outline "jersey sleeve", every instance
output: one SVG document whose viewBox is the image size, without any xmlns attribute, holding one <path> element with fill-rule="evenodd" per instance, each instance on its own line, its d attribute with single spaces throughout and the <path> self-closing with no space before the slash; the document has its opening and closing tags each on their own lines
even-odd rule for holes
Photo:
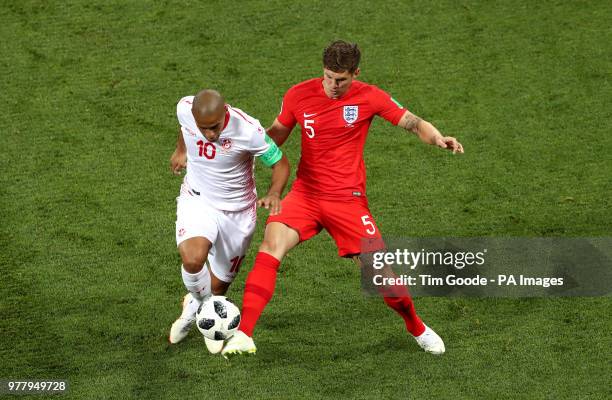
<svg viewBox="0 0 612 400">
<path fill-rule="evenodd" d="M 369 97 L 375 114 L 385 119 L 394 125 L 397 125 L 404 114 L 407 110 L 398 102 L 389 95 L 389 94 L 377 87 L 373 87 L 371 96 Z"/>
<path fill-rule="evenodd" d="M 274 142 L 271 138 L 267 136 L 263 127 L 257 126 L 253 133 L 250 150 L 252 154 L 260 159 L 264 165 L 270 167 L 277 163 L 282 157 L 282 152 L 278 146 Z"/>
<path fill-rule="evenodd" d="M 291 130 L 293 129 L 297 122 L 294 112 L 295 104 L 295 98 L 293 95 L 293 91 L 291 88 L 285 95 L 282 102 L 280 112 L 277 118 L 280 123 Z"/>
</svg>

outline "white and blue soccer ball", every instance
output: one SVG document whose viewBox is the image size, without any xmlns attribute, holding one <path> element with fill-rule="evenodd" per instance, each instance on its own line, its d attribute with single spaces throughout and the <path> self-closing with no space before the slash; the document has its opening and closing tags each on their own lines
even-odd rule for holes
<svg viewBox="0 0 612 400">
<path fill-rule="evenodd" d="M 225 340 L 233 336 L 240 323 L 240 312 L 237 306 L 225 296 L 212 296 L 201 304 L 196 314 L 196 323 L 201 333 L 207 338 L 211 340 Z"/>
</svg>

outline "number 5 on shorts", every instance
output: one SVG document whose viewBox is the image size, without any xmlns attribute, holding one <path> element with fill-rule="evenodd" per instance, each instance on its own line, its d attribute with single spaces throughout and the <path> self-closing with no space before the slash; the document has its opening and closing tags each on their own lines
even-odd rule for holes
<svg viewBox="0 0 612 400">
<path fill-rule="evenodd" d="M 361 218 L 363 225 L 367 227 L 366 232 L 367 233 L 370 235 L 371 235 L 375 234 L 376 230 L 374 223 L 370 220 L 370 216 L 369 215 L 365 215 L 361 217 Z"/>
</svg>

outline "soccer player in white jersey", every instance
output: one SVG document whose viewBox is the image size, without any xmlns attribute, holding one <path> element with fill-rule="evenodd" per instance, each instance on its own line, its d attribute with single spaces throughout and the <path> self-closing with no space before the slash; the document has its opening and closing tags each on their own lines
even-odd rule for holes
<svg viewBox="0 0 612 400">
<path fill-rule="evenodd" d="M 280 197 L 289 177 L 289 162 L 276 145 L 266 134 L 259 122 L 242 111 L 227 104 L 219 93 L 213 90 L 202 90 L 197 95 L 182 98 L 177 105 L 177 115 L 180 125 L 176 148 L 171 157 L 171 170 L 178 175 L 186 167 L 186 173 L 177 202 L 176 241 L 182 261 L 181 271 L 184 284 L 188 291 L 183 300 L 183 312 L 170 328 L 169 343 L 178 343 L 186 337 L 195 321 L 195 315 L 201 302 L 211 295 L 224 295 L 235 277 L 246 254 L 254 232 L 256 220 L 256 204 L 269 209 L 271 216 L 280 211 Z M 258 157 L 265 165 L 272 168 L 271 185 L 266 195 L 258 201 L 254 178 L 254 157 Z M 222 349 L 223 342 L 205 339 L 208 350 L 215 354 Z"/>
</svg>

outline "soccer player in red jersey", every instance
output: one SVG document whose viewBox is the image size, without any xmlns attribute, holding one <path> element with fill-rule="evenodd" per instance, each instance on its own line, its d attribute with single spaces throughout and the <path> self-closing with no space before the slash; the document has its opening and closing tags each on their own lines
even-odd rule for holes
<svg viewBox="0 0 612 400">
<path fill-rule="evenodd" d="M 251 336 L 258 318 L 273 295 L 278 267 L 283 257 L 294 247 L 326 229 L 335 241 L 340 257 L 351 257 L 361 266 L 362 238 L 370 239 L 379 245 L 366 251 L 382 250 L 383 246 L 381 235 L 369 210 L 366 194 L 366 174 L 363 151 L 369 126 L 376 115 L 417 135 L 421 141 L 458 153 L 463 153 L 463 147 L 455 138 L 443 136 L 432 124 L 419 118 L 401 106 L 388 94 L 377 87 L 355 80 L 359 75 L 360 50 L 357 45 L 343 41 L 334 41 L 323 52 L 323 78 L 314 78 L 298 84 L 289 89 L 284 97 L 281 111 L 267 133 L 279 146 L 283 144 L 296 124 L 301 125 L 301 155 L 296 178 L 291 190 L 281 203 L 281 212 L 268 218 L 265 234 L 253 267 L 247 278 L 243 299 L 242 318 L 239 330 L 225 345 L 222 355 L 249 353 L 255 353 L 256 348 Z M 385 303 L 402 317 L 408 330 L 425 351 L 435 354 L 441 354 L 446 350 L 440 337 L 420 320 L 415 311 L 412 299 L 404 286 L 381 290 Z"/>
</svg>

